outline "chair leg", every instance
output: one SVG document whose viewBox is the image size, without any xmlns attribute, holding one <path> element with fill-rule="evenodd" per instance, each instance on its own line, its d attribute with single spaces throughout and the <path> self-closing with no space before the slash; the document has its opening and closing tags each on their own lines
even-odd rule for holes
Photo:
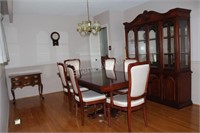
<svg viewBox="0 0 200 133">
<path fill-rule="evenodd" d="M 127 120 L 128 124 L 128 131 L 131 132 L 131 111 L 132 110 L 128 109 L 127 114 L 127 118 L 128 122 Z"/>
<path fill-rule="evenodd" d="M 76 101 L 76 118 L 78 115 L 78 103 Z"/>
<path fill-rule="evenodd" d="M 107 113 L 106 112 L 106 102 L 104 102 L 104 120 L 106 120 Z"/>
<path fill-rule="evenodd" d="M 71 100 L 71 96 L 70 92 L 68 92 L 68 96 L 69 108 L 70 113 L 71 112 L 72 106 Z"/>
<path fill-rule="evenodd" d="M 111 119 L 110 108 L 111 108 L 109 103 L 108 105 L 108 126 L 111 126 Z"/>
<path fill-rule="evenodd" d="M 83 127 L 84 124 L 84 108 L 82 104 L 80 105 L 81 111 L 81 121 Z"/>
<path fill-rule="evenodd" d="M 97 107 L 95 103 L 94 106 L 94 110 L 95 116 L 96 118 L 96 111 Z"/>
<path fill-rule="evenodd" d="M 143 108 L 143 115 L 144 121 L 146 128 L 148 126 L 147 121 L 147 116 L 146 109 L 146 105 L 144 103 Z"/>
</svg>

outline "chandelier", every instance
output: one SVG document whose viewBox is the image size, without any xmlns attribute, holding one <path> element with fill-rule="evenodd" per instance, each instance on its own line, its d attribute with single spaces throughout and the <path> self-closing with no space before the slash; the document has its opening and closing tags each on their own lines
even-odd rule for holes
<svg viewBox="0 0 200 133">
<path fill-rule="evenodd" d="M 92 33 L 93 35 L 97 35 L 97 34 L 101 29 L 101 27 L 99 23 L 97 22 L 92 23 L 89 18 L 89 7 L 88 0 L 87 1 L 87 11 L 88 19 L 87 21 L 83 21 L 80 23 L 78 23 L 77 31 L 79 32 L 81 36 L 88 36 Z"/>
</svg>

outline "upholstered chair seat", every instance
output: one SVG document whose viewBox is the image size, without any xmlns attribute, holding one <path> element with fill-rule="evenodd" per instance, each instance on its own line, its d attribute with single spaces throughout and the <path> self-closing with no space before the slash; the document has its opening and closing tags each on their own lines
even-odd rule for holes
<svg viewBox="0 0 200 133">
<path fill-rule="evenodd" d="M 86 91 L 82 92 L 82 96 L 83 102 L 91 102 L 95 100 L 102 100 L 106 98 L 106 96 L 104 95 L 91 90 Z M 79 103 L 80 101 L 78 96 L 75 96 L 75 98 Z"/>
<path fill-rule="evenodd" d="M 127 94 L 122 94 L 124 95 L 117 95 L 113 96 L 113 104 L 121 107 L 127 107 L 128 105 L 127 98 Z M 144 102 L 144 98 L 142 98 L 137 100 L 131 101 L 131 107 L 137 106 L 143 104 Z M 111 100 L 110 102 L 110 97 L 108 97 L 106 101 L 106 102 L 110 104 Z"/>
<path fill-rule="evenodd" d="M 80 91 L 87 91 L 88 89 L 88 88 L 80 86 Z M 69 84 L 70 92 L 71 93 L 73 94 L 74 93 L 73 90 L 72 86 L 70 85 Z M 64 88 L 64 90 L 67 94 L 68 93 L 68 89 L 66 88 Z"/>
</svg>

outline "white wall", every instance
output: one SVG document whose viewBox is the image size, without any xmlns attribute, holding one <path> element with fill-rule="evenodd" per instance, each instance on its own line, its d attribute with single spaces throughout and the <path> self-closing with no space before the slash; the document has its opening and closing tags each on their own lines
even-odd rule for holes
<svg viewBox="0 0 200 133">
<path fill-rule="evenodd" d="M 199 53 L 200 49 L 199 43 L 200 45 L 200 38 L 199 40 L 200 33 L 199 35 L 200 27 L 200 15 L 199 17 L 200 11 L 200 1 L 198 0 L 164 0 L 160 1 L 156 0 L 152 0 L 148 2 L 139 6 L 132 8 L 129 9 L 124 12 L 124 21 L 126 22 L 130 22 L 138 15 L 142 13 L 143 13 L 144 10 L 148 10 L 149 12 L 151 10 L 159 12 L 164 13 L 173 8 L 177 8 L 176 7 L 189 9 L 193 10 L 191 12 L 191 56 L 191 68 L 193 72 L 192 75 L 192 99 L 193 103 L 198 104 L 200 105 L 200 85 L 199 81 L 200 73 L 200 57 Z"/>
<path fill-rule="evenodd" d="M 67 16 L 53 16 L 23 15 L 14 15 L 13 23 L 9 23 L 7 15 L 5 16 L 5 20 L 4 24 L 7 40 L 10 57 L 10 63 L 6 66 L 7 82 L 8 86 L 9 98 L 12 99 L 12 96 L 10 92 L 10 79 L 8 78 L 9 74 L 21 72 L 26 71 L 34 71 L 38 70 L 42 72 L 42 80 L 44 87 L 44 94 L 53 92 L 62 91 L 62 87 L 59 79 L 57 75 L 57 69 L 56 62 L 62 62 L 66 59 L 73 58 L 79 58 L 81 61 L 81 68 L 86 68 L 90 67 L 90 62 L 89 41 L 88 37 L 81 37 L 76 30 L 77 24 L 86 18 Z M 32 87 L 25 87 L 28 89 L 15 89 L 16 99 L 31 96 L 38 95 L 38 90 L 36 85 L 34 90 Z M 50 34 L 56 30 L 60 35 L 59 46 L 53 46 L 51 41 Z"/>
<path fill-rule="evenodd" d="M 124 40 L 125 33 L 123 23 L 123 12 L 119 11 L 111 11 L 110 14 L 110 41 L 112 48 L 112 54 L 114 58 L 115 56 L 116 60 L 117 60 L 115 69 L 117 70 L 121 70 L 122 72 L 123 68 L 123 60 L 125 57 L 124 53 L 125 49 L 125 38 Z"/>
<path fill-rule="evenodd" d="M 8 45 L 10 56 L 10 61 L 9 65 L 5 68 L 11 68 L 29 66 L 45 64 L 51 64 L 69 58 L 79 58 L 85 62 L 85 61 L 89 59 L 89 43 L 88 38 L 84 38 L 79 35 L 76 31 L 76 27 L 78 22 L 83 20 L 80 18 L 69 16 L 49 16 L 27 15 L 14 15 L 13 23 L 8 23 L 8 19 L 6 17 L 6 22 L 4 23 L 5 29 Z M 52 41 L 49 35 L 56 30 L 60 35 L 59 46 L 54 46 L 53 48 Z M 88 62 L 83 65 L 87 68 Z"/>
<path fill-rule="evenodd" d="M 8 131 L 8 127 L 9 111 L 9 101 L 7 88 L 6 79 L 5 70 L 4 65 L 1 65 L 0 63 L 0 132 L 6 132 Z"/>
<path fill-rule="evenodd" d="M 107 25 L 108 27 L 108 47 L 109 45 L 111 46 L 111 50 L 109 50 L 109 56 L 111 57 L 115 57 L 117 61 L 115 70 L 122 70 L 122 60 L 123 60 L 125 56 L 124 55 L 125 42 L 124 37 L 123 17 L 123 12 L 121 11 L 107 11 L 94 17 L 94 19 L 99 21 L 101 25 Z"/>
</svg>

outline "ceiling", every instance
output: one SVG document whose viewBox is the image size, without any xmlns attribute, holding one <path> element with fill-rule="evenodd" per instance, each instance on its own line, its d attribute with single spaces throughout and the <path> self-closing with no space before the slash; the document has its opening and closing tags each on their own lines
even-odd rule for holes
<svg viewBox="0 0 200 133">
<path fill-rule="evenodd" d="M 29 14 L 44 15 L 48 15 L 73 16 L 80 16 L 87 15 L 87 1 L 85 0 L 13 0 L 13 14 L 24 14 L 31 15 Z M 101 13 L 108 10 L 120 10 L 122 11 L 128 9 L 128 8 L 136 6 L 145 2 L 150 1 L 148 0 L 89 0 L 89 9 L 90 15 L 91 17 Z"/>
</svg>

